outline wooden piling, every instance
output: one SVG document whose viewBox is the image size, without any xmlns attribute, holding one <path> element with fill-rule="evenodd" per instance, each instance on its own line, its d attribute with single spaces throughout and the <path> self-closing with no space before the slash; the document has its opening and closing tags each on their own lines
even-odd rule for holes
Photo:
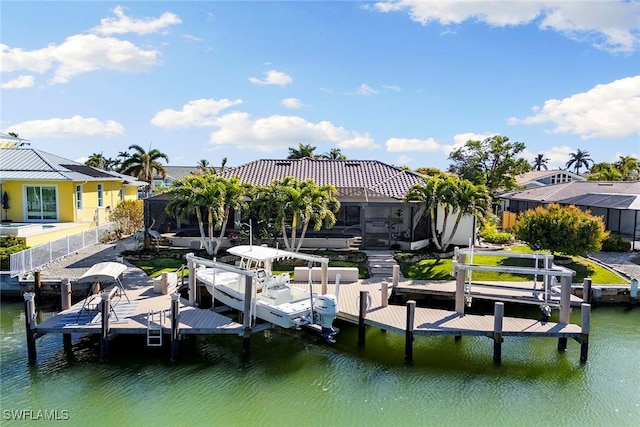
<svg viewBox="0 0 640 427">
<path fill-rule="evenodd" d="M 323 295 L 327 294 L 328 280 L 328 264 L 326 263 L 322 263 L 321 266 L 321 294 Z M 311 270 L 309 273 L 311 274 Z"/>
<path fill-rule="evenodd" d="M 396 264 L 394 264 L 392 268 L 392 284 L 394 288 L 397 288 L 399 283 L 399 272 L 400 266 Z"/>
<path fill-rule="evenodd" d="M 34 285 L 35 299 L 35 303 L 38 304 L 42 301 L 41 296 L 41 289 L 42 285 L 41 280 L 41 272 L 39 271 L 35 271 L 34 274 Z"/>
<path fill-rule="evenodd" d="M 168 283 L 169 281 L 167 272 L 163 272 L 161 276 L 161 294 L 163 295 L 167 295 L 168 293 Z"/>
<path fill-rule="evenodd" d="M 591 304 L 592 293 L 591 288 L 592 290 L 592 279 L 590 278 L 584 278 L 583 283 L 583 302 L 587 304 Z"/>
<path fill-rule="evenodd" d="M 100 359 L 105 362 L 108 358 L 109 334 L 110 301 L 110 296 L 108 292 L 103 292 L 101 295 L 101 332 L 100 355 Z"/>
<path fill-rule="evenodd" d="M 560 303 L 559 324 L 565 325 L 569 323 L 570 317 L 570 306 L 571 284 L 572 276 L 563 276 L 561 279 L 561 290 Z M 558 337 L 558 351 L 564 352 L 567 348 L 567 337 Z"/>
<path fill-rule="evenodd" d="M 388 305 L 388 282 L 384 281 L 383 281 L 381 285 L 381 306 L 383 307 L 387 307 Z"/>
<path fill-rule="evenodd" d="M 413 357 L 414 325 L 416 302 L 415 300 L 409 300 L 406 304 L 407 309 L 406 320 L 405 343 L 405 360 L 408 364 L 413 362 Z"/>
<path fill-rule="evenodd" d="M 192 260 L 188 260 L 188 269 L 189 273 L 188 277 L 189 283 L 188 281 L 189 304 L 193 306 L 196 302 L 196 283 L 195 264 Z"/>
<path fill-rule="evenodd" d="M 504 302 L 496 302 L 494 305 L 494 334 L 493 359 L 494 363 L 499 364 L 501 363 L 501 351 L 503 339 L 503 328 L 504 306 Z"/>
<path fill-rule="evenodd" d="M 464 315 L 465 302 L 465 298 L 464 291 L 465 283 L 466 271 L 462 269 L 457 269 L 456 276 L 455 306 L 455 310 L 457 314 Z M 465 259 L 465 253 L 459 253 L 457 257 L 457 265 L 464 265 Z"/>
<path fill-rule="evenodd" d="M 171 318 L 171 353 L 170 360 L 173 362 L 177 361 L 178 354 L 179 336 L 179 296 L 181 296 L 177 293 L 173 293 L 171 296 L 171 312 L 170 310 Z"/>
<path fill-rule="evenodd" d="M 27 343 L 28 359 L 28 363 L 32 365 L 36 364 L 37 355 L 36 355 L 35 332 L 35 293 L 27 293 L 23 294 L 25 305 L 24 314 L 25 312 L 25 326 Z"/>
<path fill-rule="evenodd" d="M 581 306 L 581 323 L 582 333 L 581 340 L 580 363 L 586 363 L 588 359 L 589 333 L 590 335 L 590 318 L 591 308 L 590 304 L 583 303 Z"/>
<path fill-rule="evenodd" d="M 244 329 L 242 343 L 242 352 L 244 356 L 248 356 L 250 349 L 251 321 L 252 292 L 253 276 L 244 276 L 245 280 L 245 295 L 243 311 L 243 322 Z"/>
<path fill-rule="evenodd" d="M 365 344 L 365 335 L 366 329 L 364 320 L 365 320 L 367 308 L 368 291 L 360 291 L 359 296 L 359 304 L 358 327 L 358 346 L 363 347 Z"/>
<path fill-rule="evenodd" d="M 70 309 L 72 300 L 71 299 L 71 283 L 69 278 L 67 278 L 64 283 L 62 283 L 60 287 L 61 293 L 61 309 L 62 311 Z"/>
</svg>

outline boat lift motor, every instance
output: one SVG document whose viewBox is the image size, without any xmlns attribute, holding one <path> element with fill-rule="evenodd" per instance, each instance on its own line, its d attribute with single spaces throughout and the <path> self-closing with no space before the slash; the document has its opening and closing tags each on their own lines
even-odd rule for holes
<svg viewBox="0 0 640 427">
<path fill-rule="evenodd" d="M 338 311 L 337 298 L 331 294 L 326 294 L 315 297 L 314 302 L 314 307 L 315 317 L 314 322 L 322 327 L 322 335 L 328 342 L 336 342 L 333 338 L 337 331 L 333 328 L 332 324 L 337 315 Z"/>
</svg>

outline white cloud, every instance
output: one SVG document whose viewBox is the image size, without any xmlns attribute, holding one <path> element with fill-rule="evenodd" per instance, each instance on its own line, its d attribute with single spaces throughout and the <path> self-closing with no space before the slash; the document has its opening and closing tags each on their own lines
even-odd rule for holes
<svg viewBox="0 0 640 427">
<path fill-rule="evenodd" d="M 468 132 L 454 135 L 454 149 L 464 146 L 468 141 L 482 141 L 488 138 L 495 136 L 500 134 L 495 132 L 479 133 Z"/>
<path fill-rule="evenodd" d="M 407 138 L 391 138 L 386 141 L 387 152 L 434 152 L 443 150 L 443 145 L 437 143 L 437 142 L 434 138 L 430 138 L 423 140 Z"/>
<path fill-rule="evenodd" d="M 530 124 L 552 123 L 556 125 L 552 133 L 569 133 L 580 135 L 582 139 L 601 138 L 622 138 L 640 134 L 640 75 L 617 80 L 611 83 L 598 85 L 584 93 L 575 94 L 570 97 L 559 100 L 555 99 L 547 100 L 542 108 L 537 106 L 533 108 L 534 114 L 523 119 L 509 118 L 508 124 Z"/>
<path fill-rule="evenodd" d="M 370 95 L 379 93 L 379 91 L 371 87 L 367 84 L 363 83 L 356 89 L 355 93 L 359 95 Z"/>
<path fill-rule="evenodd" d="M 148 34 L 161 32 L 170 26 L 182 23 L 181 19 L 176 15 L 170 12 L 165 12 L 158 18 L 143 18 L 139 19 L 131 18 L 125 15 L 124 10 L 121 6 L 117 6 L 113 11 L 117 18 L 105 18 L 100 21 L 100 25 L 92 29 L 93 33 L 104 35 L 119 34 L 123 34 L 132 32 L 138 34 Z"/>
<path fill-rule="evenodd" d="M 525 25 L 537 22 L 540 29 L 556 31 L 571 39 L 584 39 L 590 41 L 596 47 L 612 52 L 634 52 L 640 45 L 640 35 L 637 30 L 640 13 L 640 3 L 623 1 L 602 1 L 584 2 L 557 0 L 537 1 L 474 1 L 401 0 L 377 2 L 374 8 L 381 12 L 406 11 L 413 21 L 426 25 L 432 22 L 437 22 L 442 25 L 459 24 L 468 20 L 483 22 L 491 26 L 501 27 L 508 26 Z"/>
<path fill-rule="evenodd" d="M 288 108 L 293 109 L 299 109 L 304 107 L 305 105 L 299 99 L 294 97 L 289 97 L 291 98 L 286 98 L 281 100 L 281 104 Z"/>
<path fill-rule="evenodd" d="M 53 83 L 67 83 L 70 78 L 79 74 L 99 69 L 107 69 L 128 72 L 137 72 L 149 70 L 157 63 L 158 52 L 151 50 L 143 50 L 128 41 L 124 41 L 112 38 L 104 38 L 89 34 L 69 36 L 61 45 L 50 45 L 46 48 L 30 51 L 25 51 L 19 48 L 12 49 L 5 45 L 0 45 L 0 61 L 3 73 L 19 70 L 25 70 L 43 73 L 54 67 Z"/>
<path fill-rule="evenodd" d="M 78 115 L 67 119 L 59 118 L 54 118 L 42 120 L 35 120 L 18 123 L 6 129 L 6 132 L 15 132 L 27 136 L 31 139 L 39 137 L 46 137 L 61 138 L 74 137 L 95 136 L 118 137 L 124 135 L 124 127 L 118 122 L 111 120 L 104 121 L 94 118 L 86 118 Z"/>
<path fill-rule="evenodd" d="M 377 147 L 369 135 L 346 130 L 327 121 L 312 123 L 298 116 L 289 116 L 275 115 L 264 118 L 254 119 L 246 112 L 232 112 L 215 119 L 217 129 L 210 135 L 210 142 L 215 145 L 233 145 L 240 149 L 247 149 L 265 152 L 271 152 L 294 146 L 301 142 L 308 144 L 320 144 L 326 142 L 337 144 L 338 148 L 364 148 L 371 149 Z"/>
<path fill-rule="evenodd" d="M 242 104 L 242 99 L 231 100 L 227 99 L 216 100 L 214 99 L 200 99 L 191 101 L 184 105 L 180 111 L 171 109 L 167 109 L 160 111 L 151 119 L 151 123 L 156 126 L 166 128 L 180 128 L 196 126 L 214 126 L 219 112 L 232 106 Z"/>
<path fill-rule="evenodd" d="M 6 82 L 0 84 L 0 88 L 5 89 L 18 89 L 22 88 L 33 87 L 35 83 L 34 77 L 31 75 L 21 75 L 16 78 Z"/>
<path fill-rule="evenodd" d="M 251 83 L 261 85 L 278 85 L 282 86 L 290 84 L 294 81 L 290 76 L 285 73 L 275 70 L 271 70 L 266 73 L 265 79 L 260 79 L 256 77 L 250 77 L 249 80 Z"/>
</svg>

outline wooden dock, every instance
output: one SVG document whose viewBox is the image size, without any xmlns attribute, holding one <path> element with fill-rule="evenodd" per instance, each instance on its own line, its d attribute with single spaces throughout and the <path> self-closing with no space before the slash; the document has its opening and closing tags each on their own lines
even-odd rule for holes
<svg viewBox="0 0 640 427">
<path fill-rule="evenodd" d="M 358 345 L 364 345 L 365 327 L 370 326 L 405 335 L 405 359 L 410 362 L 412 358 L 412 344 L 415 336 L 484 336 L 494 339 L 494 360 L 500 363 L 502 338 L 509 336 L 558 338 L 558 350 L 566 350 L 568 337 L 581 343 L 580 360 L 586 363 L 590 328 L 590 304 L 581 304 L 582 322 L 581 326 L 569 323 L 569 301 L 570 283 L 564 279 L 562 296 L 559 301 L 560 319 L 558 323 L 504 316 L 504 301 L 495 302 L 494 315 L 474 315 L 464 313 L 464 271 L 460 270 L 453 290 L 441 291 L 455 293 L 456 311 L 416 307 L 415 301 L 408 301 L 404 306 L 387 304 L 391 290 L 388 283 L 368 283 L 364 281 L 336 286 L 329 284 L 313 284 L 314 292 L 323 293 L 328 292 L 338 295 L 338 319 L 358 325 Z M 121 294 L 117 300 L 110 297 L 109 288 L 102 293 L 101 310 L 82 310 L 84 300 L 36 325 L 33 294 L 25 294 L 25 307 L 29 361 L 35 363 L 35 338 L 44 334 L 61 333 L 70 344 L 71 333 L 99 334 L 101 338 L 101 358 L 107 359 L 109 340 L 120 334 L 147 335 L 147 345 L 153 337 L 162 345 L 162 336 L 169 335 L 172 351 L 172 360 L 176 359 L 178 342 L 184 334 L 235 334 L 243 337 L 243 352 L 248 354 L 250 333 L 270 328 L 270 324 L 253 324 L 248 316 L 249 304 L 242 315 L 243 323 L 239 323 L 211 309 L 199 309 L 189 300 L 179 298 L 179 294 L 157 293 L 152 280 L 141 278 L 125 287 L 126 298 Z M 307 284 L 293 283 L 303 289 L 309 289 Z M 505 285 L 502 290 L 507 293 L 514 291 Z M 105 312 L 109 312 L 110 316 L 101 316 Z M 130 279 L 125 275 L 125 284 Z"/>
</svg>

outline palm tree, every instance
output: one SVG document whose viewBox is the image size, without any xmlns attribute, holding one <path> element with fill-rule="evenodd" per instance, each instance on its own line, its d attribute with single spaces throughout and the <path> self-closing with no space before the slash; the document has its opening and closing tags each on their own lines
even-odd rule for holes
<svg viewBox="0 0 640 427">
<path fill-rule="evenodd" d="M 340 148 L 333 148 L 327 153 L 322 154 L 321 158 L 325 159 L 332 160 L 347 160 L 347 157 L 343 154 L 341 152 Z"/>
<path fill-rule="evenodd" d="M 197 164 L 197 168 L 199 173 L 205 173 L 210 170 L 210 165 L 209 161 L 205 159 L 201 159 Z"/>
<path fill-rule="evenodd" d="M 300 181 L 292 177 L 286 177 L 281 180 L 274 180 L 267 186 L 257 188 L 252 202 L 254 210 L 262 221 L 274 223 L 275 227 L 281 231 L 285 247 L 290 250 L 299 251 L 309 225 L 312 221 L 315 230 L 319 230 L 324 225 L 331 228 L 335 223 L 335 214 L 340 206 L 339 202 L 336 197 L 337 189 L 331 185 L 318 186 L 313 180 Z M 300 238 L 296 246 L 296 236 L 299 221 L 302 221 L 302 230 Z M 287 228 L 290 224 L 291 230 L 291 236 L 287 232 Z"/>
<path fill-rule="evenodd" d="M 623 179 L 622 173 L 620 171 L 614 164 L 603 162 L 592 165 L 588 179 L 590 181 L 622 181 Z"/>
<path fill-rule="evenodd" d="M 162 159 L 169 163 L 168 156 L 156 149 L 150 149 L 148 153 L 139 145 L 134 144 L 128 147 L 129 150 L 134 150 L 134 153 L 124 160 L 121 165 L 121 172 L 135 177 L 143 181 L 147 182 L 146 190 L 147 194 L 149 193 L 154 174 L 160 174 L 164 180 L 166 177 L 166 171 L 163 166 L 159 161 Z"/>
<path fill-rule="evenodd" d="M 306 144 L 299 143 L 298 148 L 289 148 L 289 155 L 286 159 L 302 159 L 308 157 L 314 159 L 317 157 L 314 153 L 315 148 L 317 147 Z"/>
<path fill-rule="evenodd" d="M 620 156 L 619 161 L 615 163 L 616 168 L 620 171 L 623 180 L 628 181 L 633 181 L 637 180 L 640 176 L 640 161 L 638 158 L 631 156 Z"/>
<path fill-rule="evenodd" d="M 567 169 L 571 168 L 573 166 L 576 174 L 578 174 L 581 167 L 589 168 L 590 164 L 592 165 L 594 162 L 590 157 L 589 153 L 585 150 L 578 149 L 576 153 L 570 153 L 571 158 L 565 165 Z"/>
<path fill-rule="evenodd" d="M 544 154 L 540 153 L 538 153 L 532 164 L 535 170 L 540 171 L 543 167 L 545 171 L 549 169 L 548 168 L 547 164 L 549 160 L 549 159 L 544 157 Z"/>
<path fill-rule="evenodd" d="M 95 167 L 104 170 L 109 171 L 115 169 L 118 163 L 118 161 L 111 158 L 104 157 L 102 153 L 93 153 L 88 159 L 85 163 L 85 165 Z"/>
</svg>

